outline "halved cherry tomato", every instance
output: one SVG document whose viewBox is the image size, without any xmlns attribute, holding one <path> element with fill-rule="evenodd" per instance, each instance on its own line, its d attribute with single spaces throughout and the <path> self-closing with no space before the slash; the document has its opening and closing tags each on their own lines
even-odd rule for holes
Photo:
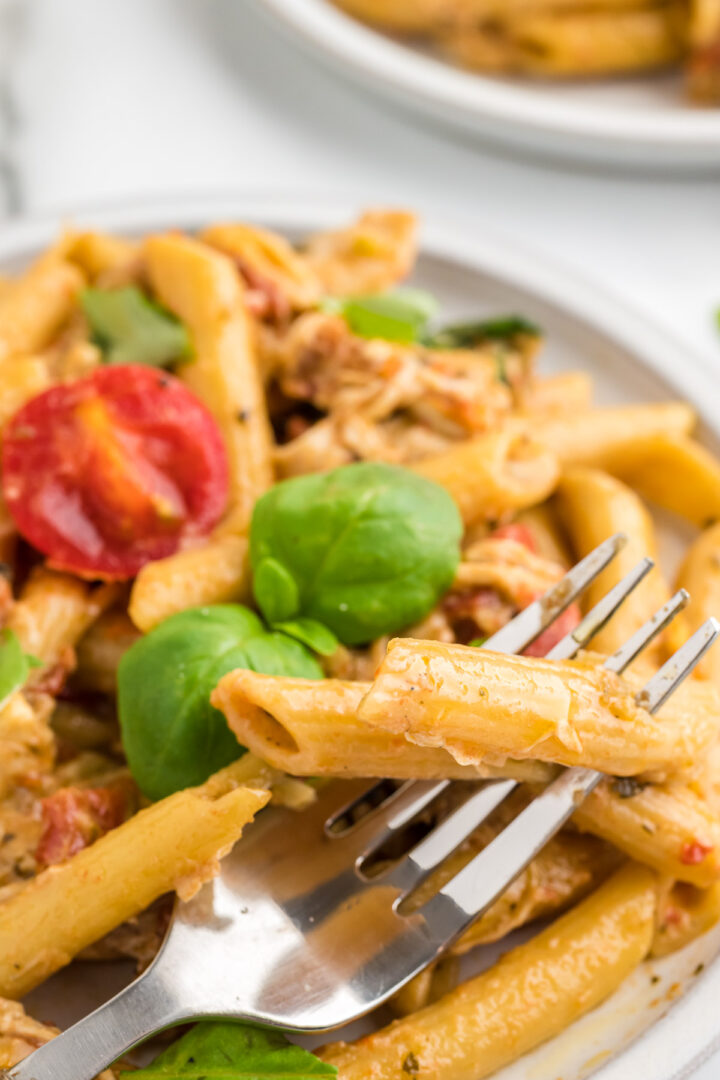
<svg viewBox="0 0 720 1080">
<path fill-rule="evenodd" d="M 164 372 L 146 366 L 122 365 L 103 367 L 84 379 L 53 387 L 30 401 L 7 423 L 3 446 L 3 489 L 6 502 L 21 534 L 56 566 L 87 577 L 130 578 L 147 562 L 172 554 L 192 538 L 207 534 L 219 520 L 226 506 L 228 491 L 228 462 L 222 436 L 210 412 L 180 381 Z"/>
<path fill-rule="evenodd" d="M 537 544 L 534 536 L 530 528 L 523 523 L 516 522 L 501 526 L 494 530 L 491 534 L 491 538 L 496 539 L 506 539 L 515 541 L 521 544 L 527 548 L 533 553 L 537 553 Z"/>
</svg>

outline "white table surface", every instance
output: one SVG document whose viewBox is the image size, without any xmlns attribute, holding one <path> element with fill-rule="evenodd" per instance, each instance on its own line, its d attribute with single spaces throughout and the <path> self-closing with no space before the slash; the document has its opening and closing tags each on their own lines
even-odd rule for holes
<svg viewBox="0 0 720 1080">
<path fill-rule="evenodd" d="M 684 180 L 596 174 L 507 158 L 427 130 L 340 83 L 274 33 L 257 14 L 253 0 L 0 0 L 0 213 L 46 211 L 135 196 L 239 189 L 345 195 L 356 201 L 406 204 L 453 219 L 466 231 L 492 227 L 616 290 L 720 367 L 720 337 L 713 315 L 720 302 L 720 177 Z M 720 1056 L 697 1073 L 697 1080 L 718 1080 Z"/>
</svg>

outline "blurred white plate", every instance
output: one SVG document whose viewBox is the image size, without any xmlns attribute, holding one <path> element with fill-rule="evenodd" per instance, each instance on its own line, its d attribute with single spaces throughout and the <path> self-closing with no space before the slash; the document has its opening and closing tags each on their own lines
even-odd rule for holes
<svg viewBox="0 0 720 1080">
<path fill-rule="evenodd" d="M 437 295 L 448 318 L 520 311 L 541 325 L 549 336 L 540 367 L 547 372 L 583 367 L 596 379 L 598 400 L 611 402 L 682 397 L 693 404 L 703 418 L 702 439 L 717 450 L 720 446 L 720 414 L 717 396 L 717 377 L 711 368 L 601 288 L 510 244 L 501 235 L 459 235 L 433 222 L 424 228 L 421 254 L 414 280 Z M 600 1080 L 680 1080 L 709 1055 L 718 1041 L 717 1001 L 720 994 L 720 927 L 663 962 L 643 964 L 611 999 L 549 1043 L 497 1074 L 497 1080 L 579 1080 L 592 1074 Z M 298 238 L 312 231 L 349 222 L 358 208 L 321 201 L 216 194 L 192 199 L 168 197 L 160 202 L 80 210 L 62 220 L 133 235 L 176 227 L 191 230 L 218 219 L 255 221 Z M 61 972 L 32 995 L 28 1004 L 37 1016 L 65 1026 L 111 996 L 129 976 L 128 965 L 83 965 Z M 0 274 L 20 268 L 55 237 L 61 223 L 57 218 L 24 220 L 7 226 L 0 238 Z M 672 548 L 682 531 L 676 523 L 664 527 L 665 547 Z M 486 965 L 493 953 L 481 950 L 473 962 L 475 969 Z M 372 1029 L 371 1017 L 354 1026 L 354 1031 Z"/>
<path fill-rule="evenodd" d="M 462 70 L 417 48 L 367 27 L 335 8 L 329 0 L 254 0 L 281 26 L 343 76 L 350 77 L 367 89 L 436 122 L 515 149 L 602 165 L 684 171 L 696 171 L 720 166 L 720 108 L 706 109 L 689 106 L 684 100 L 680 76 L 657 74 L 599 82 L 549 83 L 489 77 Z"/>
</svg>

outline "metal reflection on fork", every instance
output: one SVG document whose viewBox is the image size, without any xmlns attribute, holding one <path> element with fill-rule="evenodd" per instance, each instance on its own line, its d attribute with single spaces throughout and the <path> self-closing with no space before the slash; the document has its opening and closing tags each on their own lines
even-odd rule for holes
<svg viewBox="0 0 720 1080">
<path fill-rule="evenodd" d="M 8 1080 L 88 1080 L 137 1043 L 164 1027 L 198 1017 L 243 1019 L 298 1031 L 321 1031 L 339 1027 L 379 1005 L 432 961 L 496 900 L 602 778 L 593 769 L 565 768 L 498 836 L 424 903 L 408 912 L 400 905 L 518 785 L 512 780 L 479 782 L 455 811 L 385 871 L 369 876 L 362 871 L 366 862 L 451 786 L 449 781 L 407 782 L 389 796 L 364 782 L 334 782 L 320 789 L 316 803 L 300 814 L 276 807 L 263 812 L 245 832 L 241 844 L 222 862 L 220 875 L 188 902 L 177 904 L 172 926 L 155 961 L 141 977 L 106 1004 L 1 1076 Z M 484 644 L 486 648 L 509 653 L 524 650 L 590 583 L 619 551 L 624 537 L 612 537 L 571 570 L 563 581 Z M 647 710 L 655 712 L 689 674 L 720 633 L 720 624 L 712 618 L 654 675 L 636 697 Z M 644 559 L 548 654 L 552 659 L 570 658 L 588 643 L 653 565 Z M 681 590 L 604 663 L 607 670 L 622 672 L 688 601 Z M 351 811 L 374 792 L 380 804 L 355 823 Z"/>
</svg>

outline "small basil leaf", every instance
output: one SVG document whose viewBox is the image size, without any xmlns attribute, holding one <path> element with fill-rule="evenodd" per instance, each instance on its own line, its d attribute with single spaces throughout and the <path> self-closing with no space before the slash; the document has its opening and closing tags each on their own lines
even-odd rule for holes
<svg viewBox="0 0 720 1080">
<path fill-rule="evenodd" d="M 535 324 L 520 316 L 511 315 L 503 317 L 448 325 L 425 339 L 425 344 L 430 348 L 451 349 L 471 348 L 489 341 L 511 342 L 514 338 L 527 336 L 536 337 L 542 336 L 542 332 Z"/>
<path fill-rule="evenodd" d="M 42 661 L 37 657 L 32 654 L 25 653 L 25 658 L 27 662 L 30 669 L 34 669 L 39 668 L 44 666 Z"/>
<path fill-rule="evenodd" d="M 151 799 L 160 799 L 180 789 L 203 783 L 211 774 L 238 758 L 243 752 L 222 714 L 210 704 L 210 694 L 222 676 L 239 667 L 270 674 L 322 679 L 323 673 L 317 661 L 301 643 L 279 633 L 269 633 L 255 613 L 240 605 L 229 604 L 187 610 L 170 617 L 137 642 L 123 655 L 118 668 L 118 707 L 123 745 L 131 771 L 142 792 Z"/>
<path fill-rule="evenodd" d="M 487 635 L 479 637 L 473 639 L 469 642 L 469 646 L 474 647 L 482 647 L 488 640 L 490 636 Z"/>
<path fill-rule="evenodd" d="M 260 561 L 254 571 L 253 589 L 257 602 L 264 616 L 271 625 L 291 618 L 299 612 L 299 593 L 297 585 L 290 572 L 276 559 L 268 557 Z"/>
<path fill-rule="evenodd" d="M 458 564 L 462 524 L 456 505 L 444 489 L 409 470 L 384 464 L 363 463 L 280 482 L 256 502 L 251 525 L 250 556 L 254 569 L 270 558 L 281 564 L 294 580 L 299 592 L 299 613 L 328 627 L 344 645 L 363 644 L 385 634 L 398 631 L 426 616 L 451 584 Z"/>
<path fill-rule="evenodd" d="M 103 351 L 105 362 L 112 364 L 141 364 L 166 368 L 179 361 L 189 359 L 191 352 L 190 339 L 185 328 L 173 315 L 150 300 L 137 288 L 132 286 L 113 290 L 87 288 L 81 295 L 81 303 L 95 341 Z"/>
<path fill-rule="evenodd" d="M 411 343 L 417 340 L 438 308 L 436 300 L 428 293 L 418 289 L 400 288 L 383 294 L 355 297 L 339 298 L 329 297 L 321 305 L 325 310 L 342 315 L 353 333 L 364 338 L 376 338 L 404 343 Z"/>
<path fill-rule="evenodd" d="M 300 641 L 319 654 L 326 656 L 332 655 L 338 648 L 339 642 L 335 634 L 324 625 L 310 618 L 299 618 L 274 624 L 274 628 Z"/>
<path fill-rule="evenodd" d="M 39 662 L 31 664 L 29 658 L 23 651 L 17 636 L 12 630 L 4 629 L 0 635 L 0 708 L 18 690 L 25 684 L 31 666 L 42 666 Z"/>
<path fill-rule="evenodd" d="M 151 1064 L 132 1072 L 121 1072 L 121 1077 L 130 1080 L 230 1080 L 265 1080 L 273 1077 L 277 1080 L 308 1080 L 320 1077 L 330 1078 L 337 1076 L 337 1068 L 322 1062 L 308 1051 L 290 1043 L 282 1032 L 272 1029 L 262 1029 L 238 1022 L 203 1022 L 196 1025 L 182 1037 L 161 1053 Z"/>
</svg>

